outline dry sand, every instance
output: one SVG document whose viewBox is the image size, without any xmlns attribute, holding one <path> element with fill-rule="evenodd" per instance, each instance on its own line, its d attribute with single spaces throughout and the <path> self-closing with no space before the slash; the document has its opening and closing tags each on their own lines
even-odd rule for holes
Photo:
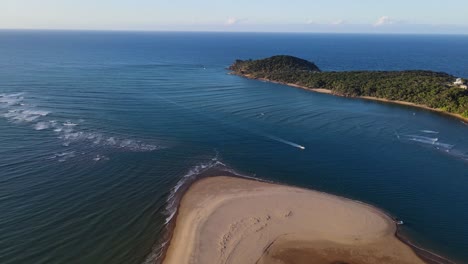
<svg viewBox="0 0 468 264">
<path fill-rule="evenodd" d="M 274 263 L 358 263 L 362 264 L 373 263 L 424 263 L 410 248 L 395 237 L 396 226 L 392 219 L 374 207 L 362 203 L 316 191 L 231 177 L 213 177 L 200 180 L 194 183 L 182 198 L 172 239 L 164 260 L 163 264 L 180 264 L 191 263 L 204 264 L 227 263 L 257 264 Z"/>
</svg>

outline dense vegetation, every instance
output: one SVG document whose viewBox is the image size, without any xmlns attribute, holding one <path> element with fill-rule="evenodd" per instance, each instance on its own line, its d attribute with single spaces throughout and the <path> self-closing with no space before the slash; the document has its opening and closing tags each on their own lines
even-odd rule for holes
<svg viewBox="0 0 468 264">
<path fill-rule="evenodd" d="M 271 73 L 294 72 L 320 72 L 320 70 L 314 63 L 298 58 L 291 56 L 281 55 L 259 60 L 248 60 L 246 61 L 238 60 L 229 68 L 235 72 L 244 73 L 266 73 L 271 74 Z"/>
<path fill-rule="evenodd" d="M 445 73 L 426 71 L 362 71 L 340 72 L 321 72 L 314 63 L 290 56 L 275 56 L 270 58 L 259 60 L 236 61 L 230 68 L 234 73 L 252 78 L 262 78 L 279 82 L 295 84 L 311 88 L 320 88 L 332 90 L 336 95 L 351 96 L 366 96 L 410 102 L 453 113 L 468 117 L 468 90 L 454 86 L 455 77 Z"/>
</svg>

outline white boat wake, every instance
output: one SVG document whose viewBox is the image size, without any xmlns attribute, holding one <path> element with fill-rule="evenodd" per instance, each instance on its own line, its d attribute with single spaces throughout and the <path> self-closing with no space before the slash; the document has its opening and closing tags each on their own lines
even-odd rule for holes
<svg viewBox="0 0 468 264">
<path fill-rule="evenodd" d="M 267 137 L 275 141 L 277 141 L 291 146 L 294 147 L 298 148 L 302 150 L 305 150 L 305 146 L 300 145 L 290 141 L 285 140 L 275 136 L 269 135 L 264 135 Z"/>
</svg>

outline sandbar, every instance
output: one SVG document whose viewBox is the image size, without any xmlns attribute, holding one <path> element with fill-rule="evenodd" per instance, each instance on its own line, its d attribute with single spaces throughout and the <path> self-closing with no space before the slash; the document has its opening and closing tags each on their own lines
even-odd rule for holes
<svg viewBox="0 0 468 264">
<path fill-rule="evenodd" d="M 179 264 L 254 263 L 263 264 L 302 263 L 331 264 L 358 263 L 362 264 L 373 263 L 424 263 L 411 248 L 396 237 L 396 224 L 389 216 L 375 207 L 356 201 L 321 192 L 288 186 L 234 177 L 219 176 L 200 179 L 191 185 L 181 200 L 171 240 L 163 261 L 164 264 Z"/>
</svg>

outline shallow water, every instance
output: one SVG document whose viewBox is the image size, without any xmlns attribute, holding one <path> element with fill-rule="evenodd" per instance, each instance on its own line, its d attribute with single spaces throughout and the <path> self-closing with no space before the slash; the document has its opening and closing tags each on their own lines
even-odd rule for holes
<svg viewBox="0 0 468 264">
<path fill-rule="evenodd" d="M 468 222 L 468 125 L 456 119 L 414 108 L 308 92 L 303 90 L 228 75 L 225 68 L 237 58 L 258 58 L 278 54 L 296 55 L 313 61 L 324 70 L 382 70 L 425 69 L 445 72 L 468 78 L 468 36 L 388 36 L 312 34 L 143 33 L 113 32 L 52 32 L 2 31 L 0 35 L 0 232 L 0 263 L 144 263 L 154 253 L 175 207 L 173 198 L 178 185 L 211 167 L 222 164 L 239 174 L 321 190 L 368 202 L 380 207 L 405 221 L 404 232 L 417 243 L 451 258 L 468 262 L 468 227 L 463 223 Z"/>
</svg>

